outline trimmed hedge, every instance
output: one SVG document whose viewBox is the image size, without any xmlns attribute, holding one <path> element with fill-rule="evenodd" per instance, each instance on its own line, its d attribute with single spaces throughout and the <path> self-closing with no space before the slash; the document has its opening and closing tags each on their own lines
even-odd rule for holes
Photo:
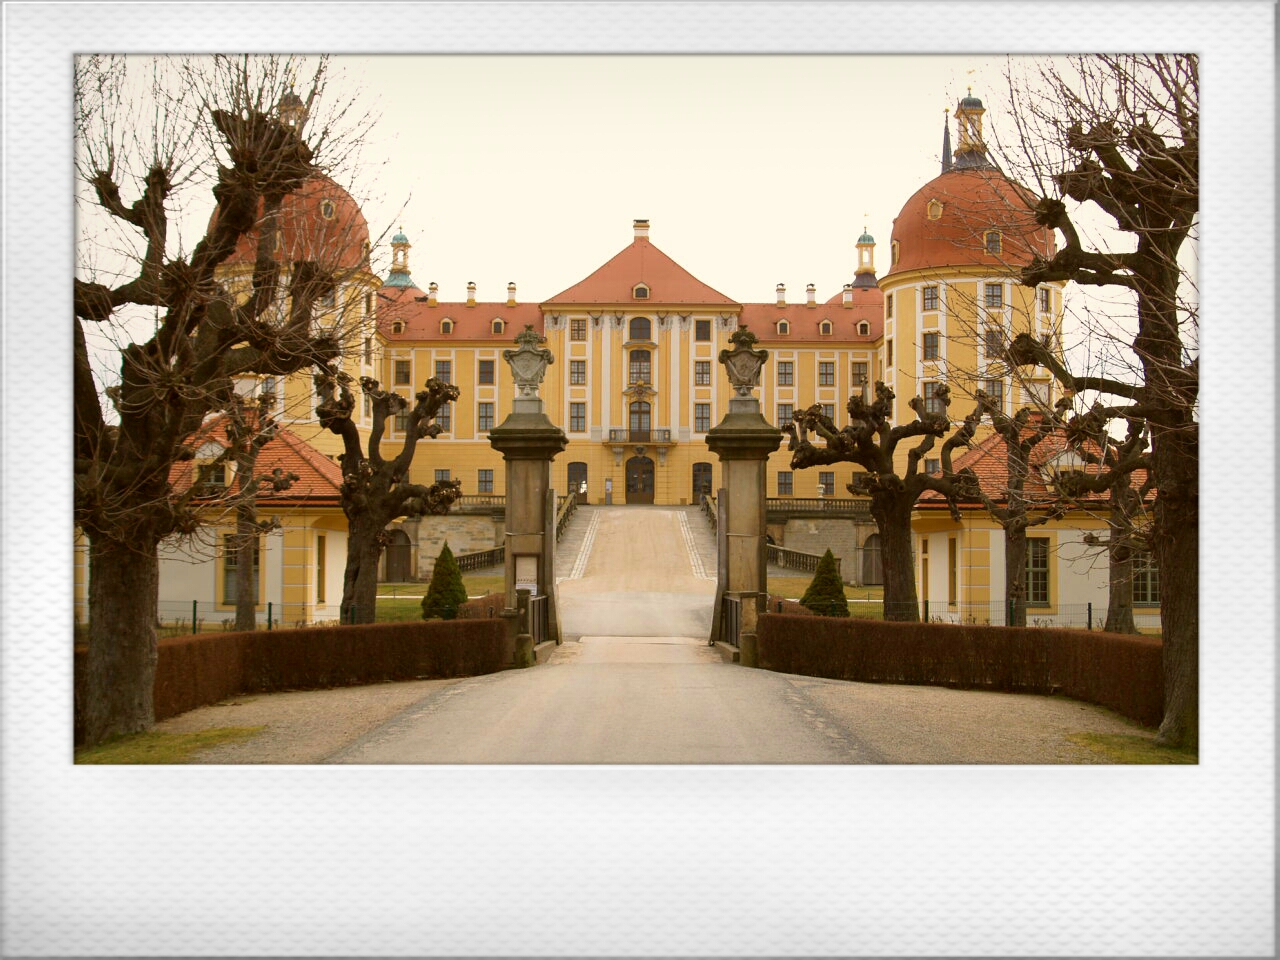
<svg viewBox="0 0 1280 960">
<path fill-rule="evenodd" d="M 1066 696 L 1101 705 L 1149 726 L 1158 726 L 1163 712 L 1162 642 L 1155 638 L 1066 629 L 834 619 L 771 613 L 761 617 L 758 633 L 760 666 L 773 671 L 854 681 L 900 683 Z"/>
<path fill-rule="evenodd" d="M 469 619 L 486 619 L 490 617 L 490 608 L 493 612 L 492 617 L 497 618 L 505 605 L 505 592 L 499 591 L 474 600 L 471 600 L 459 607 L 458 617 Z"/>
<path fill-rule="evenodd" d="M 503 621 L 485 618 L 464 622 L 454 620 L 304 628 L 284 630 L 204 634 L 159 640 L 153 709 L 157 721 L 243 693 L 325 688 L 427 678 L 443 678 L 489 674 L 505 668 L 510 658 Z M 87 647 L 75 648 L 75 703 L 82 703 Z M 83 741 L 78 708 L 74 733 L 77 744 Z"/>
</svg>

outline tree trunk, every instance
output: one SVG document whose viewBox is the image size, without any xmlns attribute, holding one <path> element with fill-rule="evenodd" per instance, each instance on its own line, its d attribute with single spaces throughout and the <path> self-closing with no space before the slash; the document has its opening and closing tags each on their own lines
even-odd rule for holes
<svg viewBox="0 0 1280 960">
<path fill-rule="evenodd" d="M 886 621 L 917 622 L 921 619 L 916 587 L 910 520 L 915 497 L 902 494 L 895 496 L 889 493 L 877 492 L 872 497 L 871 511 L 880 532 L 882 567 L 884 585 L 883 616 Z"/>
<path fill-rule="evenodd" d="M 1027 562 L 1027 541 L 1026 528 L 1019 524 L 1010 524 L 1005 530 L 1004 542 L 1005 562 L 1005 608 L 1003 612 L 1007 626 L 1025 627 L 1027 623 L 1027 591 L 1026 584 Z"/>
<path fill-rule="evenodd" d="M 234 548 L 237 555 L 236 580 L 236 607 L 235 630 L 240 631 L 251 631 L 257 629 L 257 591 L 258 579 L 254 570 L 254 556 L 258 543 L 255 509 L 252 503 L 246 505 L 243 501 L 237 506 L 237 528 Z"/>
<path fill-rule="evenodd" d="M 1104 630 L 1108 632 L 1137 634 L 1133 611 L 1133 566 L 1132 551 L 1127 543 L 1127 536 L 1113 521 L 1110 528 L 1109 559 L 1109 582 L 1108 603 Z"/>
<path fill-rule="evenodd" d="M 342 623 L 375 623 L 378 566 L 382 550 L 381 537 L 384 525 L 357 521 L 349 529 L 347 561 L 344 574 L 344 591 L 340 611 Z"/>
<path fill-rule="evenodd" d="M 1157 736 L 1161 743 L 1198 749 L 1198 509 L 1196 496 L 1197 462 L 1175 443 L 1164 457 L 1157 451 L 1153 457 L 1160 492 L 1155 503 L 1155 555 L 1160 579 L 1161 617 L 1165 690 L 1165 713 Z"/>
<path fill-rule="evenodd" d="M 101 536 L 90 536 L 89 641 L 85 690 L 86 702 L 82 705 L 86 743 L 92 745 L 112 736 L 140 732 L 154 724 L 154 686 L 157 655 L 158 577 L 158 556 L 155 542 L 134 541 L 123 543 Z"/>
</svg>

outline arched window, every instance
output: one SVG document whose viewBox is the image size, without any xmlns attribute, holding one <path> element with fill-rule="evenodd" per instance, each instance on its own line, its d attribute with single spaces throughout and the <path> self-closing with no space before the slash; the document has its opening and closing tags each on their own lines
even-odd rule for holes
<svg viewBox="0 0 1280 960">
<path fill-rule="evenodd" d="M 824 336 L 830 336 L 832 332 L 832 323 L 828 320 L 823 320 L 820 324 L 820 334 Z"/>
<path fill-rule="evenodd" d="M 987 231 L 985 234 L 985 249 L 988 254 L 999 255 L 1002 251 L 1002 246 L 1001 233 L 998 231 Z"/>
<path fill-rule="evenodd" d="M 649 341 L 651 338 L 651 327 L 650 320 L 645 317 L 635 317 L 630 320 L 629 335 L 629 339 L 633 341 Z"/>
<path fill-rule="evenodd" d="M 891 243 L 891 261 L 894 266 L 899 262 L 900 248 L 899 241 L 893 240 Z"/>
<path fill-rule="evenodd" d="M 783 318 L 777 321 L 776 327 L 778 335 L 784 336 L 789 334 L 789 322 Z"/>
<path fill-rule="evenodd" d="M 398 320 L 392 322 L 391 329 L 393 334 L 398 334 L 402 333 L 403 329 L 403 323 Z"/>
<path fill-rule="evenodd" d="M 332 201 L 325 199 L 321 205 L 321 214 L 324 219 L 333 219 L 335 215 L 335 207 Z"/>
<path fill-rule="evenodd" d="M 651 356 L 649 350 L 631 350 L 629 357 L 629 383 L 634 384 L 642 383 L 647 384 L 652 382 L 651 369 Z"/>
<path fill-rule="evenodd" d="M 935 199 L 931 199 L 928 204 L 927 209 L 927 216 L 929 220 L 937 220 L 941 218 L 943 208 L 941 202 Z"/>
<path fill-rule="evenodd" d="M 638 284 L 633 289 L 633 297 L 636 299 L 648 299 L 650 291 L 648 287 L 644 284 Z"/>
<path fill-rule="evenodd" d="M 865 321 L 858 324 L 857 330 L 859 335 L 865 336 L 869 335 L 869 324 Z"/>
<path fill-rule="evenodd" d="M 630 440 L 635 441 L 648 441 L 651 427 L 651 408 L 649 403 L 645 401 L 635 401 L 630 404 L 629 411 Z"/>
<path fill-rule="evenodd" d="M 502 334 L 505 330 L 505 321 L 500 318 L 495 318 L 491 325 L 493 334 Z"/>
<path fill-rule="evenodd" d="M 441 321 L 440 330 L 442 334 L 452 334 L 454 327 L 454 320 L 446 318 Z"/>
<path fill-rule="evenodd" d="M 703 497 L 712 494 L 712 465 L 707 462 L 695 462 L 692 467 L 692 503 L 697 504 L 701 503 Z"/>
<path fill-rule="evenodd" d="M 861 551 L 862 569 L 862 585 L 880 585 L 883 581 L 880 540 L 879 534 L 872 534 L 865 541 Z"/>
</svg>

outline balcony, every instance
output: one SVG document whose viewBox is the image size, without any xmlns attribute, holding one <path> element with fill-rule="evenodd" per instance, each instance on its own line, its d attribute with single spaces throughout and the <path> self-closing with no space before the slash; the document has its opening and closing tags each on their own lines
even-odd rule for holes
<svg viewBox="0 0 1280 960">
<path fill-rule="evenodd" d="M 618 444 L 644 444 L 669 445 L 673 442 L 670 429 L 634 430 L 615 428 L 608 429 L 607 443 Z"/>
</svg>

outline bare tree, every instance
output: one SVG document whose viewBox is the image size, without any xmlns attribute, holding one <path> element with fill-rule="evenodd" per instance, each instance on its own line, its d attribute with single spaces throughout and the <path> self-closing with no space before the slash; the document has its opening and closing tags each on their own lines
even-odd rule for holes
<svg viewBox="0 0 1280 960">
<path fill-rule="evenodd" d="M 1063 280 L 1089 286 L 1124 289 L 1136 314 L 1136 330 L 1127 342 L 1133 377 L 1117 376 L 1106 370 L 1076 374 L 1040 345 L 1019 337 L 1012 362 L 1045 364 L 1067 388 L 1111 398 L 1100 410 L 1103 418 L 1145 422 L 1150 433 L 1150 479 L 1155 492 L 1151 543 L 1161 579 L 1161 618 L 1164 652 L 1165 712 L 1159 733 L 1160 742 L 1193 747 L 1198 744 L 1198 312 L 1195 279 L 1185 261 L 1187 239 L 1194 241 L 1198 210 L 1198 59 L 1194 54 L 1082 56 L 1042 62 L 1030 77 L 1009 76 L 1017 140 L 1002 152 L 1007 165 L 1018 168 L 1024 182 L 1040 184 L 1037 221 L 1060 232 L 1066 244 L 1050 258 L 1038 258 L 1021 272 L 1024 285 Z M 1095 338 L 1116 342 L 1119 325 L 1115 316 L 1091 327 Z M 1104 216 L 1110 238 L 1079 225 L 1092 216 Z"/>
<path fill-rule="evenodd" d="M 89 541 L 89 643 L 85 724 L 89 742 L 147 728 L 153 721 L 159 542 L 195 531 L 203 519 L 196 485 L 181 493 L 169 486 L 173 464 L 195 457 L 189 441 L 208 415 L 232 404 L 237 382 L 265 374 L 280 376 L 337 358 L 342 348 L 342 330 L 315 331 L 316 306 L 342 280 L 320 250 L 286 265 L 277 254 L 272 227 L 284 201 L 320 172 L 319 145 L 334 146 L 342 109 L 327 117 L 309 141 L 302 131 L 306 116 L 315 114 L 327 74 L 326 62 L 318 62 L 303 98 L 291 92 L 301 63 L 269 57 L 123 60 L 87 56 L 76 61 L 78 248 L 74 295 L 75 522 Z M 177 233 L 189 191 L 212 181 L 213 216 L 192 250 L 185 252 Z M 242 300 L 221 287 L 214 275 L 246 237 L 254 254 L 250 290 Z M 99 387 L 103 354 L 114 347 L 119 381 Z M 287 118 L 276 109 L 291 94 L 300 109 Z"/>
<path fill-rule="evenodd" d="M 941 475 L 933 476 L 921 469 L 921 460 L 952 427 L 946 413 L 951 400 L 948 386 L 941 385 L 935 399 L 941 411 L 929 410 L 921 396 L 908 402 L 917 419 L 894 427 L 889 423 L 896 394 L 882 382 L 875 383 L 876 399 L 869 405 L 857 393 L 848 399 L 849 425 L 839 430 L 818 404 L 798 412 L 788 430 L 793 470 L 846 461 L 862 467 L 864 472 L 854 474 L 848 489 L 853 494 L 871 497 L 871 512 L 880 533 L 884 581 L 884 616 L 886 620 L 918 621 L 920 617 L 911 544 L 911 513 L 919 496 L 928 489 L 944 495 L 957 522 L 961 522 L 958 503 L 975 497 L 977 484 L 972 472 L 953 472 L 952 449 L 970 443 L 978 423 L 978 410 L 965 420 L 961 428 L 943 443 L 940 453 Z M 894 469 L 894 453 L 902 441 L 918 437 L 921 441 L 909 451 L 902 476 Z M 825 446 L 816 446 L 808 437 L 810 431 L 825 441 Z"/>
<path fill-rule="evenodd" d="M 409 481 L 409 472 L 419 439 L 437 437 L 442 429 L 434 420 L 441 408 L 459 397 L 459 388 L 432 377 L 415 396 L 414 406 L 405 413 L 409 402 L 395 392 L 381 389 L 376 379 L 360 378 L 362 391 L 371 401 L 373 423 L 368 439 L 368 454 L 362 449 L 360 435 L 351 417 L 355 402 L 349 388 L 350 377 L 326 366 L 315 377 L 316 390 L 321 399 L 316 412 L 322 426 L 343 438 L 345 452 L 340 457 L 343 472 L 342 505 L 348 520 L 348 546 L 341 611 L 342 622 L 371 623 L 375 617 L 378 563 L 387 541 L 387 525 L 399 518 L 446 513 L 462 490 L 459 481 L 437 481 L 429 487 Z M 404 416 L 404 440 L 399 452 L 392 459 L 383 459 L 381 445 L 389 416 Z"/>
</svg>

